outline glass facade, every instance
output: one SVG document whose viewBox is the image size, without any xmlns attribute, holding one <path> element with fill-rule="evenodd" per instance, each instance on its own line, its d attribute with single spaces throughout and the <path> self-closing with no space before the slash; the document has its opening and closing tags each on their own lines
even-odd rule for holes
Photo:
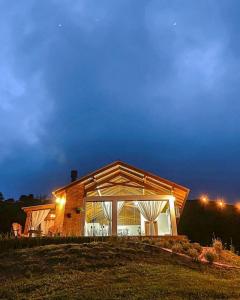
<svg viewBox="0 0 240 300">
<path fill-rule="evenodd" d="M 169 207 L 169 201 L 125 201 L 124 205 L 118 215 L 117 231 L 118 235 L 123 236 L 136 236 L 140 235 L 145 236 L 172 235 L 170 214 Z"/>
<path fill-rule="evenodd" d="M 165 200 L 159 201 L 117 201 L 117 211 L 115 215 L 117 218 L 117 236 L 155 236 L 170 235 L 172 234 L 169 202 Z M 85 236 L 108 236 L 112 235 L 112 214 L 112 201 L 103 201 L 101 202 L 87 202 L 86 209 Z"/>
<path fill-rule="evenodd" d="M 121 210 L 118 214 L 117 227 L 117 234 L 120 236 L 136 236 L 141 235 L 141 216 L 139 210 L 134 204 L 134 202 L 130 201 L 125 201 L 123 206 Z"/>
<path fill-rule="evenodd" d="M 88 202 L 86 205 L 86 213 L 85 232 L 85 236 L 108 236 L 112 234 L 112 203 L 109 201 L 104 201 L 100 202 Z"/>
</svg>

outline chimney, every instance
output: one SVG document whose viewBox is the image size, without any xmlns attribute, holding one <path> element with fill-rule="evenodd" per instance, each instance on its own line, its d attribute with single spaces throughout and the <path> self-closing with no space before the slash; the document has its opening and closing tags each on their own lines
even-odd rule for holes
<svg viewBox="0 0 240 300">
<path fill-rule="evenodd" d="M 77 180 L 78 176 L 78 171 L 76 170 L 71 170 L 71 182 L 73 182 Z"/>
</svg>

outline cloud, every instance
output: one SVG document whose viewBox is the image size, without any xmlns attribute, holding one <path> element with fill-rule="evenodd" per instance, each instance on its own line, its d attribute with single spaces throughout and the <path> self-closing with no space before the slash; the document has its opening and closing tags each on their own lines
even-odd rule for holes
<svg viewBox="0 0 240 300">
<path fill-rule="evenodd" d="M 4 163 L 10 156 L 18 155 L 18 151 L 23 147 L 29 151 L 37 154 L 42 146 L 41 139 L 47 130 L 47 122 L 53 112 L 54 102 L 49 96 L 44 81 L 44 67 L 39 64 L 35 66 L 35 56 L 42 56 L 42 48 L 36 50 L 30 49 L 36 53 L 31 53 L 25 58 L 26 53 L 22 51 L 22 43 L 35 34 L 33 23 L 27 18 L 31 5 L 25 10 L 21 10 L 16 21 L 16 17 L 19 6 L 7 13 L 3 8 L 2 15 L 5 11 L 8 18 L 2 18 L 0 41 L 2 46 L 0 53 L 1 76 L 0 83 L 0 127 L 1 131 L 0 148 L 0 163 Z M 16 34 L 19 30 L 21 38 Z M 20 28 L 15 25 L 18 24 Z"/>
<path fill-rule="evenodd" d="M 44 190 L 50 191 L 54 185 L 64 181 L 66 169 L 80 167 L 82 173 L 115 159 L 124 159 L 148 169 L 158 172 L 179 182 L 184 181 L 193 186 L 197 179 L 191 180 L 192 167 L 202 173 L 205 160 L 210 168 L 219 170 L 217 165 L 222 157 L 227 155 L 227 149 L 220 146 L 226 142 L 232 149 L 240 149 L 236 136 L 240 132 L 237 123 L 240 108 L 238 100 L 239 63 L 236 36 L 239 23 L 232 10 L 230 20 L 226 13 L 230 5 L 217 1 L 202 1 L 194 4 L 189 1 L 143 1 L 140 6 L 139 1 L 94 1 L 53 0 L 40 2 L 30 1 L 23 3 L 1 3 L 0 34 L 0 63 L 2 76 L 0 80 L 0 127 L 1 131 L 0 152 L 1 177 L 7 193 L 19 193 L 33 187 L 38 192 Z M 23 173 L 23 181 L 16 187 L 10 188 L 10 181 L 18 182 Z M 5 170 L 14 166 L 15 174 L 6 174 Z M 233 160 L 226 158 L 229 165 L 233 165 Z M 232 156 L 237 159 L 234 150 Z"/>
</svg>

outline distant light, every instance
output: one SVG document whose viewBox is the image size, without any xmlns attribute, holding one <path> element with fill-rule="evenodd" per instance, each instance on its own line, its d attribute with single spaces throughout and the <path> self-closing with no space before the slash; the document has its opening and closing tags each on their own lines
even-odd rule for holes
<svg viewBox="0 0 240 300">
<path fill-rule="evenodd" d="M 235 208 L 240 212 L 240 202 L 238 202 L 235 204 Z"/>
<path fill-rule="evenodd" d="M 58 27 L 62 27 L 62 24 L 60 23 L 59 22 Z"/>
<path fill-rule="evenodd" d="M 55 214 L 50 214 L 50 218 L 55 218 Z"/>
<path fill-rule="evenodd" d="M 225 206 L 226 205 L 223 199 L 219 199 L 218 201 L 217 199 L 217 204 L 219 208 L 223 209 Z"/>
<path fill-rule="evenodd" d="M 200 201 L 204 204 L 206 204 L 210 201 L 209 200 L 207 195 L 203 195 L 200 197 Z"/>
</svg>

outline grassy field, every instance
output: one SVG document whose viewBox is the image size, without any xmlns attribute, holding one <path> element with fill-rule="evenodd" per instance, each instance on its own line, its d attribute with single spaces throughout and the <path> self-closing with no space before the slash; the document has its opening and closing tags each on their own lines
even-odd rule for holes
<svg viewBox="0 0 240 300">
<path fill-rule="evenodd" d="M 109 241 L 84 244 L 73 244 L 51 245 L 5 252 L 0 253 L 0 299 L 112 299 L 150 299 L 240 299 L 240 270 L 226 270 L 193 262 L 177 256 L 143 244 L 135 244 L 129 241 L 113 242 Z"/>
</svg>

